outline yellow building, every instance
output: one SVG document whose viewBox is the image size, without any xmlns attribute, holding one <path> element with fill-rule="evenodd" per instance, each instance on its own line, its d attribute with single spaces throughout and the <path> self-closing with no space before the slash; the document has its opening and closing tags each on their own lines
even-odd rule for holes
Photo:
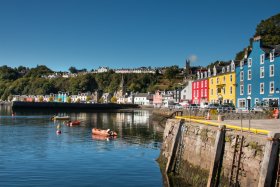
<svg viewBox="0 0 280 187">
<path fill-rule="evenodd" d="M 212 103 L 217 103 L 221 104 L 226 103 L 231 103 L 235 104 L 236 102 L 236 87 L 235 68 L 235 64 L 233 60 L 230 64 L 231 65 L 221 67 L 218 69 L 214 66 L 213 70 L 213 74 L 212 75 L 210 69 L 208 69 L 208 74 L 210 74 L 209 81 L 209 102 Z"/>
</svg>

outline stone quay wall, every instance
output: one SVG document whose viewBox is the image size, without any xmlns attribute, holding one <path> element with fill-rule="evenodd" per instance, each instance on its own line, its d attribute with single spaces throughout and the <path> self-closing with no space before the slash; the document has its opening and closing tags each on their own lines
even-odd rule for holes
<svg viewBox="0 0 280 187">
<path fill-rule="evenodd" d="M 194 186 L 215 186 L 219 183 L 219 186 L 229 186 L 233 185 L 246 186 L 270 186 L 275 183 L 276 174 L 275 169 L 278 165 L 278 151 L 279 144 L 278 133 L 273 133 L 269 135 L 259 135 L 250 133 L 234 131 L 221 126 L 220 128 L 187 122 L 183 120 L 173 119 L 168 119 L 166 123 L 163 139 L 162 149 L 158 160 L 160 164 L 162 171 L 168 174 L 184 180 L 186 184 Z"/>
</svg>

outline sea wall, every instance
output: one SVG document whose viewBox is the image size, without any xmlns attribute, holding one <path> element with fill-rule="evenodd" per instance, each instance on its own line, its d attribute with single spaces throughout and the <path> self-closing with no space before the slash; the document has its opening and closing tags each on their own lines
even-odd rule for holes
<svg viewBox="0 0 280 187">
<path fill-rule="evenodd" d="M 194 186 L 215 186 L 218 184 L 222 186 L 238 185 L 243 186 L 265 186 L 263 181 L 270 185 L 275 182 L 275 168 L 278 164 L 277 159 L 275 156 L 278 152 L 279 143 L 278 138 L 273 138 L 275 134 L 269 135 L 269 139 L 267 135 L 259 135 L 242 132 L 238 132 L 226 129 L 222 125 L 220 128 L 191 123 L 183 120 L 172 119 L 168 119 L 166 125 L 163 138 L 164 138 L 160 155 L 158 160 L 161 166 L 162 172 L 166 173 L 170 176 L 171 182 L 179 180 L 172 180 L 178 178 L 186 184 Z M 272 146 L 277 148 L 277 153 L 273 156 L 270 150 Z M 273 179 L 267 179 L 269 174 Z"/>
</svg>

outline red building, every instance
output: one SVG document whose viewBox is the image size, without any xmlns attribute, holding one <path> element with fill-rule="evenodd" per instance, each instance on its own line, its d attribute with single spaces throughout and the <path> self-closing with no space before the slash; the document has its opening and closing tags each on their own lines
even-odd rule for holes
<svg viewBox="0 0 280 187">
<path fill-rule="evenodd" d="M 192 81 L 192 103 L 195 104 L 199 104 L 204 103 L 209 101 L 209 88 L 208 75 L 207 71 L 199 71 L 201 72 L 197 72 L 197 81 L 196 79 L 193 83 Z"/>
</svg>

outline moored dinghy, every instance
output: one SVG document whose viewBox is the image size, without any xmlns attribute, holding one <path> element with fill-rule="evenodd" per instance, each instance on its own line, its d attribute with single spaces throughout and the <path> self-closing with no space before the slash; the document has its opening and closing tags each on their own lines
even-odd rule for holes
<svg viewBox="0 0 280 187">
<path fill-rule="evenodd" d="M 92 134 L 96 135 L 105 136 L 117 136 L 117 133 L 109 129 L 105 130 L 94 128 L 92 130 Z"/>
</svg>

